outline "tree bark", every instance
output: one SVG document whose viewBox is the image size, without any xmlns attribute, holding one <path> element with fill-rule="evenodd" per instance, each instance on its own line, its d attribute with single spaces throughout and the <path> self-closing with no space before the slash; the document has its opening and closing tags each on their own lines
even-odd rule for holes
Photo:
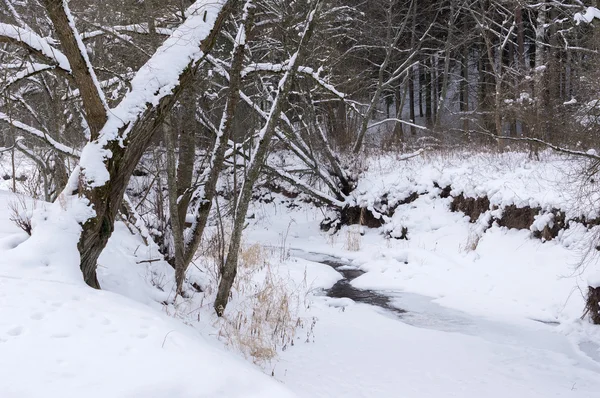
<svg viewBox="0 0 600 398">
<path fill-rule="evenodd" d="M 433 107 L 433 102 L 432 89 L 433 89 L 432 82 L 432 62 L 431 58 L 426 59 L 425 67 L 426 69 L 424 74 L 425 76 L 424 82 L 425 98 L 425 115 L 428 126 L 431 126 L 433 121 L 433 115 L 432 111 Z"/>
<path fill-rule="evenodd" d="M 86 221 L 83 225 L 78 247 L 80 254 L 80 266 L 85 282 L 93 288 L 100 288 L 96 272 L 98 258 L 105 247 L 114 229 L 114 222 L 130 178 L 135 168 L 158 128 L 162 125 L 164 119 L 171 110 L 185 88 L 193 84 L 199 62 L 190 65 L 180 74 L 179 83 L 172 91 L 170 95 L 162 97 L 158 104 L 154 106 L 149 105 L 144 113 L 128 128 L 128 138 L 122 143 L 117 140 L 110 141 L 102 147 L 112 152 L 112 156 L 104 162 L 109 175 L 108 181 L 100 186 L 90 186 L 80 177 L 84 176 L 80 173 L 79 192 L 69 192 L 69 194 L 77 194 L 85 196 L 95 212 L 95 216 Z M 217 35 L 229 14 L 233 11 L 236 1 L 228 0 L 221 10 L 210 33 L 199 45 L 204 55 L 210 52 L 215 43 Z"/>
<path fill-rule="evenodd" d="M 53 24 L 56 33 L 61 43 L 62 48 L 71 66 L 71 71 L 81 95 L 84 107 L 87 122 L 90 128 L 92 140 L 96 139 L 99 132 L 107 121 L 107 109 L 102 94 L 96 84 L 94 72 L 86 58 L 88 54 L 84 54 L 85 49 L 80 47 L 82 43 L 80 38 L 75 36 L 79 33 L 74 29 L 74 21 L 70 20 L 69 15 L 66 10 L 65 0 L 43 0 L 46 9 L 49 17 Z"/>
<path fill-rule="evenodd" d="M 455 20 L 455 0 L 450 0 L 450 16 L 447 27 L 448 32 L 444 52 L 444 62 L 443 73 L 439 95 L 439 99 L 436 117 L 435 127 L 439 128 L 441 124 L 441 115 L 445 106 L 448 89 L 451 57 L 451 47 L 453 39 L 453 33 L 455 28 L 454 24 Z"/>
<path fill-rule="evenodd" d="M 175 141 L 174 132 L 170 123 L 168 121 L 163 124 L 164 138 L 166 153 L 166 160 L 168 195 L 171 229 L 173 237 L 173 243 L 174 263 L 176 282 L 176 292 L 179 296 L 182 292 L 183 283 L 185 275 L 185 270 L 183 261 L 184 257 L 184 244 L 183 227 L 179 214 L 178 197 L 177 166 Z"/>
<path fill-rule="evenodd" d="M 414 80 L 414 70 L 412 67 L 409 73 L 408 83 L 409 105 L 409 113 L 410 121 L 414 124 L 416 120 L 415 107 L 415 103 Z M 411 135 L 416 135 L 416 130 L 415 126 L 410 126 Z M 398 115 L 395 117 L 399 118 Z"/>
</svg>

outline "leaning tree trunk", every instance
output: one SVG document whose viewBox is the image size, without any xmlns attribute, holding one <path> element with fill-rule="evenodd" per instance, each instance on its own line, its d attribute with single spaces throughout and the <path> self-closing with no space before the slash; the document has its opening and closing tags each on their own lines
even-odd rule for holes
<svg viewBox="0 0 600 398">
<path fill-rule="evenodd" d="M 299 44 L 297 52 L 289 59 L 288 68 L 278 86 L 278 90 L 267 119 L 259 134 L 259 141 L 250 161 L 245 179 L 239 197 L 235 214 L 235 219 L 226 260 L 221 270 L 221 276 L 214 308 L 218 316 L 222 316 L 226 308 L 233 283 L 237 274 L 237 267 L 240 244 L 254 185 L 258 178 L 265 160 L 270 142 L 275 130 L 285 102 L 291 89 L 296 72 L 305 52 L 305 45 L 310 41 L 316 20 L 315 14 L 319 11 L 321 0 L 316 0 L 315 8 L 309 14 L 306 27 Z"/>
<path fill-rule="evenodd" d="M 96 214 L 83 223 L 78 248 L 80 255 L 80 265 L 84 280 L 90 287 L 101 288 L 96 275 L 97 261 L 113 231 L 115 219 L 133 171 L 157 130 L 178 99 L 185 88 L 193 84 L 199 64 L 212 49 L 219 31 L 225 20 L 233 10 L 236 0 L 229 0 L 219 3 L 209 3 L 215 13 L 210 15 L 211 28 L 201 40 L 196 32 L 201 17 L 206 23 L 207 14 L 195 16 L 190 22 L 186 21 L 176 32 L 178 36 L 169 39 L 194 48 L 199 56 L 177 71 L 179 79 L 168 94 L 158 91 L 152 95 L 158 96 L 155 104 L 148 102 L 135 109 L 135 117 L 119 125 L 117 121 L 110 122 L 102 128 L 105 132 L 92 133 L 92 140 L 82 152 L 81 167 L 71 179 L 70 189 L 77 192 L 63 192 L 68 196 L 83 196 Z M 86 68 L 86 71 L 79 71 L 80 79 L 88 83 L 86 79 L 91 80 L 91 67 L 83 55 L 73 50 L 66 53 L 72 68 Z M 65 8 L 56 7 L 56 0 L 46 0 L 46 6 L 51 17 L 55 14 L 59 23 L 54 23 L 55 29 L 75 29 L 71 25 L 62 21 L 69 14 L 66 9 L 66 3 L 60 2 Z M 154 69 L 152 62 L 156 56 L 161 60 L 172 53 L 182 51 L 170 42 L 162 46 L 143 68 L 145 74 Z M 88 175 L 97 172 L 97 157 L 106 151 L 112 155 L 105 157 L 102 162 L 107 173 L 101 173 L 103 180 L 98 182 Z M 76 32 L 58 34 L 63 45 L 71 49 L 78 48 L 77 43 L 70 43 L 77 38 Z M 122 103 L 126 110 L 131 106 L 130 98 L 126 97 L 112 113 L 116 114 Z M 194 12 L 209 2 L 198 1 L 191 6 Z M 89 161 L 93 166 L 90 170 L 85 169 Z M 129 92 L 133 98 L 141 93 Z M 74 181 L 78 181 L 78 187 L 73 186 Z M 101 92 L 95 94 L 101 98 Z M 88 110 L 85 114 L 93 114 Z"/>
</svg>

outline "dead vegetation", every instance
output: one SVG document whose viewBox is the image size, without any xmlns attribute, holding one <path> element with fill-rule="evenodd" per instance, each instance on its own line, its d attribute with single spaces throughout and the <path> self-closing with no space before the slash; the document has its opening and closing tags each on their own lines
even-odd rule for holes
<svg viewBox="0 0 600 398">
<path fill-rule="evenodd" d="M 308 290 L 306 278 L 298 285 L 284 277 L 273 268 L 288 258 L 282 258 L 282 248 L 267 248 L 258 244 L 243 244 L 240 250 L 238 271 L 229 300 L 228 311 L 216 320 L 214 325 L 221 340 L 232 349 L 259 365 L 264 366 L 271 362 L 279 352 L 293 346 L 300 337 L 301 331 L 306 330 L 308 340 L 314 327 L 314 320 L 302 318 L 302 313 L 309 305 L 306 294 Z M 203 286 L 205 301 L 210 302 L 217 291 L 223 259 L 223 248 L 227 247 L 230 234 L 226 229 L 214 233 L 202 245 L 200 255 L 195 262 L 208 277 L 208 286 Z"/>
<path fill-rule="evenodd" d="M 14 200 L 9 203 L 9 207 L 11 212 L 10 221 L 30 236 L 32 232 L 32 220 L 33 212 L 36 207 L 36 202 L 34 201 L 29 204 L 27 200 L 22 196 L 16 195 Z"/>
</svg>

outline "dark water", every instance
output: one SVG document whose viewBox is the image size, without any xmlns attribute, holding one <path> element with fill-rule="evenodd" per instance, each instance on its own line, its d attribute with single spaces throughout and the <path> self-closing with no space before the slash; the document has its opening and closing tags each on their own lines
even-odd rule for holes
<svg viewBox="0 0 600 398">
<path fill-rule="evenodd" d="M 327 296 L 333 298 L 348 298 L 356 302 L 367 304 L 379 307 L 397 314 L 404 314 L 406 311 L 391 304 L 392 298 L 375 291 L 355 288 L 350 282 L 355 279 L 364 274 L 365 272 L 352 266 L 348 263 L 338 258 L 321 254 L 297 251 L 294 255 L 307 260 L 321 263 L 330 266 L 344 277 L 340 280 L 329 289 L 325 291 Z"/>
</svg>

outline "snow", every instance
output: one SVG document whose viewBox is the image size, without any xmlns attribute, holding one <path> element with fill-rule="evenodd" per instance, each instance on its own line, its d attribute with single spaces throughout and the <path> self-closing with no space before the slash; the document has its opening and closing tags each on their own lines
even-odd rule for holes
<svg viewBox="0 0 600 398">
<path fill-rule="evenodd" d="M 585 12 L 583 14 L 581 13 L 576 13 L 574 16 L 574 20 L 575 20 L 577 25 L 578 25 L 583 22 L 584 23 L 590 23 L 596 18 L 600 19 L 600 10 L 595 7 L 587 7 Z"/>
<path fill-rule="evenodd" d="M 535 219 L 530 229 L 533 231 L 542 231 L 544 230 L 546 226 L 552 228 L 554 224 L 554 215 L 551 213 L 545 213 L 547 214 L 542 214 L 535 216 Z"/>
<path fill-rule="evenodd" d="M 582 209 L 574 204 L 578 186 L 569 176 L 581 166 L 578 162 L 543 152 L 539 163 L 521 153 L 485 154 L 439 154 L 426 152 L 414 157 L 382 157 L 368 159 L 354 201 L 374 205 L 380 195 L 387 192 L 390 206 L 417 191 L 420 198 L 398 207 L 385 228 L 364 231 L 358 251 L 348 251 L 346 239 L 353 228 L 344 227 L 336 236 L 318 230 L 323 210 L 274 194 L 270 203 L 253 202 L 245 234 L 245 247 L 257 242 L 270 253 L 256 274 L 247 277 L 247 268 L 239 272 L 251 281 L 244 289 L 235 289 L 226 315 L 236 319 L 269 271 L 306 305 L 294 306 L 303 326 L 278 358 L 261 366 L 265 374 L 241 359 L 220 332 L 221 320 L 215 321 L 208 290 L 175 305 L 163 306 L 173 288 L 172 269 L 161 259 L 156 247 L 119 223 L 99 261 L 99 279 L 105 291 L 94 291 L 82 284 L 75 253 L 77 219 L 85 219 L 87 207 L 68 209 L 68 218 L 49 205 L 37 207 L 37 226 L 56 239 L 40 242 L 39 236 L 28 237 L 8 221 L 7 203 L 15 195 L 0 192 L 0 372 L 0 391 L 9 397 L 90 395 L 94 397 L 291 396 L 288 390 L 300 397 L 391 397 L 424 398 L 445 396 L 472 397 L 595 397 L 600 387 L 600 338 L 597 328 L 580 319 L 584 300 L 580 292 L 598 277 L 596 260 L 578 269 L 582 253 L 597 232 L 576 222 L 548 243 L 532 238 L 530 230 L 511 230 L 494 225 L 488 229 L 489 213 L 473 224 L 463 214 L 449 212 L 449 198 L 440 198 L 433 182 L 471 197 L 487 195 L 495 205 L 537 205 L 543 209 L 560 208 L 575 217 Z M 350 300 L 325 297 L 323 292 L 343 277 L 324 263 L 322 253 L 336 256 L 353 268 L 366 272 L 350 282 L 353 287 L 376 290 L 391 297 L 393 305 L 408 311 L 402 315 Z M 189 275 L 203 286 L 210 286 L 210 275 L 200 260 Z M 385 231 L 407 226 L 410 240 L 386 239 Z M 531 228 L 539 230 L 553 221 L 549 213 L 541 212 Z"/>
<path fill-rule="evenodd" d="M 544 209 L 559 208 L 576 217 L 584 209 L 591 215 L 595 212 L 575 204 L 579 186 L 572 177 L 581 165 L 576 161 L 542 152 L 540 162 L 528 159 L 527 154 L 510 152 L 502 154 L 428 154 L 399 161 L 392 156 L 369 159 L 355 197 L 356 203 L 372 204 L 386 192 L 391 205 L 418 191 L 422 195 L 414 202 L 398 207 L 387 228 L 394 230 L 405 225 L 409 230 L 409 240 L 384 239 L 383 230 L 368 230 L 360 239 L 360 251 L 347 251 L 346 240 L 351 228 L 344 227 L 337 235 L 320 232 L 317 224 L 323 217 L 322 211 L 304 206 L 287 208 L 289 200 L 273 195 L 274 201 L 269 204 L 254 203 L 251 213 L 255 216 L 246 235 L 254 242 L 282 242 L 293 250 L 292 255 L 319 262 L 318 252 L 343 258 L 366 273 L 351 282 L 353 287 L 376 290 L 393 297 L 395 305 L 409 312 L 400 316 L 350 300 L 314 296 L 308 313 L 318 319 L 311 343 L 286 350 L 275 367 L 275 375 L 301 396 L 312 397 L 346 396 L 351 397 L 377 396 L 436 397 L 452 394 L 462 397 L 531 397 L 564 396 L 591 397 L 596 395 L 600 368 L 599 339 L 596 328 L 580 320 L 584 303 L 583 293 L 591 281 L 599 280 L 596 260 L 578 269 L 583 251 L 597 232 L 575 223 L 552 241 L 544 242 L 532 238 L 530 230 L 509 230 L 496 225 L 488 229 L 486 216 L 472 224 L 463 214 L 449 212 L 449 199 L 441 199 L 433 183 L 453 186 L 453 193 L 473 197 L 487 195 L 495 205 L 535 205 Z M 543 213 L 535 219 L 533 229 L 541 229 L 552 221 L 550 213 Z"/>
<path fill-rule="evenodd" d="M 38 51 L 48 58 L 56 62 L 59 67 L 64 70 L 70 72 L 71 70 L 67 57 L 61 52 L 55 48 L 46 40 L 32 31 L 12 25 L 4 23 L 0 23 L 0 36 L 4 36 L 16 41 L 21 42 L 30 47 Z"/>
<path fill-rule="evenodd" d="M 163 293 L 147 281 L 149 271 L 166 281 L 172 279 L 172 270 L 162 261 L 150 265 L 137 262 L 157 255 L 154 247 L 144 247 L 140 238 L 132 235 L 122 223 L 118 223 L 115 232 L 100 259 L 99 277 L 106 290 L 97 292 L 83 284 L 78 268 L 79 257 L 75 248 L 78 237 L 76 217 L 53 217 L 54 205 L 37 203 L 39 219 L 50 218 L 53 222 L 42 222 L 36 227 L 41 234 L 29 237 L 10 222 L 9 203 L 17 199 L 15 195 L 0 191 L 0 354 L 0 389 L 2 397 L 12 398 L 41 397 L 77 397 L 83 395 L 100 398 L 141 397 L 292 397 L 285 387 L 275 382 L 244 361 L 225 351 L 214 341 L 181 322 L 162 313 L 159 301 L 167 299 L 168 285 Z M 88 207 L 68 210 L 85 219 Z M 32 207 L 33 201 L 21 198 Z M 49 237 L 43 242 L 38 236 Z"/>
<path fill-rule="evenodd" d="M 535 398 L 540 397 L 593 397 L 597 393 L 598 366 L 574 351 L 569 344 L 543 325 L 520 329 L 515 333 L 503 324 L 479 322 L 467 317 L 444 319 L 432 317 L 429 321 L 443 329 L 445 322 L 454 323 L 452 330 L 437 330 L 423 325 L 415 326 L 364 305 L 352 304 L 340 308 L 335 306 L 337 300 L 323 300 L 314 305 L 314 311 L 318 317 L 314 343 L 284 352 L 275 374 L 302 397 L 387 397 L 434 398 L 442 396 L 503 398 L 507 396 Z"/>
<path fill-rule="evenodd" d="M 473 153 L 450 154 L 446 157 L 438 156 L 424 156 L 408 159 L 392 157 L 382 157 L 371 164 L 365 178 L 359 180 L 357 201 L 371 205 L 385 193 L 389 192 L 389 202 L 393 203 L 404 199 L 411 193 L 437 190 L 433 185 L 434 181 L 442 188 L 451 186 L 453 195 L 463 194 L 472 198 L 487 196 L 493 206 L 503 208 L 509 205 L 539 207 L 546 211 L 555 208 L 567 212 L 567 218 L 575 218 L 584 215 L 591 218 L 595 217 L 596 211 L 590 206 L 582 207 L 577 199 L 580 192 L 576 177 L 583 164 L 577 160 L 571 160 L 545 152 L 541 154 L 542 158 L 541 162 L 530 159 L 527 153 L 508 152 L 499 154 Z M 400 169 L 398 165 L 398 161 L 402 161 Z"/>
<path fill-rule="evenodd" d="M 526 153 L 509 152 L 502 154 L 483 154 L 427 155 L 398 161 L 393 157 L 382 157 L 370 161 L 365 176 L 359 180 L 354 201 L 372 208 L 385 193 L 390 207 L 416 192 L 422 194 L 415 202 L 398 207 L 381 231 L 368 231 L 361 239 L 361 250 L 355 253 L 344 251 L 346 228 L 334 237 L 322 237 L 316 225 L 298 221 L 298 216 L 290 215 L 295 221 L 293 229 L 298 234 L 289 238 L 292 247 L 347 257 L 367 273 L 353 281 L 354 287 L 411 292 L 435 298 L 437 303 L 481 316 L 493 313 L 501 317 L 546 319 L 570 322 L 581 317 L 583 299 L 579 291 L 587 289 L 587 278 L 599 269 L 593 264 L 577 270 L 582 252 L 594 236 L 594 230 L 588 232 L 575 223 L 554 240 L 545 243 L 531 237 L 531 232 L 541 230 L 553 221 L 550 209 L 562 209 L 570 219 L 585 215 L 592 218 L 597 214 L 592 207 L 579 205 L 581 191 L 573 177 L 582 165 L 577 161 L 543 152 L 541 162 L 529 159 Z M 531 230 L 509 230 L 497 226 L 487 229 L 490 212 L 473 225 L 462 213 L 450 213 L 449 208 L 450 199 L 439 198 L 434 182 L 441 187 L 451 186 L 453 195 L 463 194 L 468 197 L 488 196 L 492 205 L 501 209 L 509 205 L 539 207 L 543 210 L 536 218 Z M 277 235 L 268 231 L 284 231 L 291 219 L 285 218 L 277 221 L 281 226 L 257 231 L 256 241 L 276 241 Z M 409 241 L 385 239 L 382 231 L 400 237 L 402 228 L 407 228 Z M 317 211 L 311 215 L 315 224 L 323 219 L 323 213 Z"/>
<path fill-rule="evenodd" d="M 199 45 L 209 34 L 224 3 L 224 0 L 197 0 L 186 11 L 187 18 L 157 50 L 153 56 L 142 66 L 130 82 L 131 89 L 117 106 L 109 111 L 108 121 L 99 133 L 99 139 L 86 145 L 82 152 L 81 163 L 82 169 L 90 186 L 102 186 L 108 179 L 109 175 L 104 164 L 105 159 L 110 158 L 111 154 L 109 150 L 104 149 L 108 143 L 114 140 L 122 143 L 127 137 L 128 132 L 134 122 L 146 111 L 148 104 L 156 106 L 162 98 L 171 94 L 173 90 L 179 83 L 179 78 L 183 70 L 204 56 Z"/>
</svg>

